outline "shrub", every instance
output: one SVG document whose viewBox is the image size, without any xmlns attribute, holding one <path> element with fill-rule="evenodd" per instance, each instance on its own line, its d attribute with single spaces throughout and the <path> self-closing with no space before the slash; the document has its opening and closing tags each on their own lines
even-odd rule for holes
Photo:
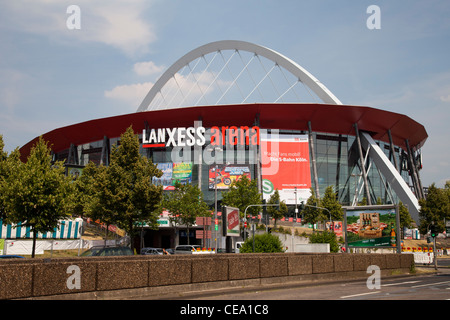
<svg viewBox="0 0 450 320">
<path fill-rule="evenodd" d="M 310 235 L 310 243 L 329 243 L 330 245 L 330 252 L 339 252 L 339 246 L 334 232 L 326 231 L 322 232 L 317 232 Z"/>
<path fill-rule="evenodd" d="M 283 252 L 282 244 L 280 239 L 276 236 L 268 233 L 265 233 L 260 235 L 255 235 L 255 253 L 264 253 Z M 240 253 L 253 253 L 253 238 L 248 238 L 244 243 L 240 249 Z"/>
</svg>

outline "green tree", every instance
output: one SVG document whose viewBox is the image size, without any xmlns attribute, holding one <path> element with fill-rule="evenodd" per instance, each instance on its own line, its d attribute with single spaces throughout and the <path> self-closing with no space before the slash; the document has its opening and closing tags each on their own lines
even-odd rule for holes
<svg viewBox="0 0 450 320">
<path fill-rule="evenodd" d="M 26 163 L 18 161 L 18 152 L 14 153 L 14 159 L 11 163 L 16 165 L 9 165 L 10 173 L 2 185 L 2 191 L 4 198 L 5 211 L 9 222 L 29 227 L 33 235 L 32 259 L 35 257 L 36 238 L 38 233 L 52 232 L 58 225 L 58 220 L 67 218 L 73 204 L 73 190 L 70 177 L 66 177 L 64 173 L 65 169 L 62 162 L 57 162 L 53 163 L 49 147 L 41 136 L 38 141 L 31 151 Z"/>
<path fill-rule="evenodd" d="M 269 233 L 265 233 L 260 235 L 255 235 L 255 253 L 265 253 L 284 252 L 282 244 L 280 239 L 276 236 Z M 240 253 L 253 253 L 253 237 L 247 239 L 239 250 Z"/>
<path fill-rule="evenodd" d="M 428 227 L 433 220 L 437 228 L 438 232 L 442 232 L 444 229 L 444 219 L 447 215 L 448 218 L 448 197 L 444 189 L 437 188 L 434 183 L 428 188 L 428 193 L 426 199 L 420 199 L 419 201 L 420 209 L 419 214 L 420 224 L 419 229 L 422 234 L 426 234 L 428 230 Z"/>
<path fill-rule="evenodd" d="M 159 177 L 163 174 L 152 162 L 139 153 L 139 139 L 130 126 L 120 137 L 120 144 L 112 147 L 110 165 L 106 167 L 100 166 L 92 172 L 94 179 L 89 181 L 94 181 L 90 196 L 91 202 L 86 206 L 88 215 L 94 219 L 96 218 L 107 224 L 115 224 L 126 231 L 132 239 L 136 233 L 138 223 L 145 223 L 152 227 L 157 228 L 158 211 L 162 196 L 162 187 L 153 185 L 151 181 L 154 176 Z M 131 248 L 134 249 L 134 242 L 131 240 Z"/>
<path fill-rule="evenodd" d="M 277 220 L 282 218 L 288 211 L 287 205 L 286 205 L 284 201 L 280 201 L 280 197 L 278 189 L 276 189 L 274 193 L 271 196 L 267 204 L 280 204 L 280 210 L 276 207 L 272 206 L 267 206 L 267 212 L 274 220 L 274 226 L 276 229 L 277 225 Z"/>
<path fill-rule="evenodd" d="M 8 178 L 20 161 L 20 155 L 18 149 L 14 150 L 8 157 L 8 153 L 4 151 L 4 144 L 2 135 L 0 135 L 0 219 L 4 223 L 6 223 L 7 217 L 5 207 L 5 200 L 3 188 L 7 187 L 6 183 Z"/>
<path fill-rule="evenodd" d="M 399 204 L 400 228 L 403 230 L 404 227 L 410 228 L 414 222 L 411 216 L 407 207 L 400 201 Z"/>
<path fill-rule="evenodd" d="M 444 187 L 444 194 L 446 205 L 444 210 L 445 212 L 445 216 L 447 220 L 450 220 L 450 181 L 446 181 L 446 183 Z"/>
<path fill-rule="evenodd" d="M 82 175 L 77 181 L 76 185 L 79 191 L 78 194 L 80 201 L 86 201 L 84 206 L 81 202 L 78 205 L 78 210 L 84 209 L 86 215 L 94 221 L 99 221 L 106 226 L 104 239 L 106 244 L 109 226 L 118 223 L 121 210 L 126 210 L 118 205 L 122 199 L 125 203 L 125 190 L 120 179 L 113 179 L 111 173 L 106 166 L 102 165 L 97 167 L 92 161 L 85 168 Z"/>
<path fill-rule="evenodd" d="M 325 215 L 323 214 L 323 210 L 316 207 L 320 207 L 320 199 L 315 196 L 315 192 L 313 188 L 311 188 L 311 195 L 308 199 L 304 209 L 303 210 L 303 215 L 305 222 L 313 224 L 313 225 L 319 221 L 323 221 L 327 219 Z"/>
<path fill-rule="evenodd" d="M 325 191 L 324 197 L 321 201 L 321 207 L 323 207 L 329 210 L 329 212 L 325 211 L 324 214 L 331 215 L 331 219 L 337 221 L 342 221 L 343 219 L 343 212 L 342 207 L 337 199 L 336 193 L 333 190 L 333 186 L 328 186 Z M 329 219 L 329 215 L 327 219 L 328 220 Z"/>
<path fill-rule="evenodd" d="M 191 226 L 195 224 L 197 217 L 201 217 L 210 216 L 210 210 L 203 198 L 203 194 L 197 186 L 189 184 L 181 184 L 178 180 L 175 184 L 175 190 L 169 192 L 164 195 L 163 207 L 171 213 L 170 221 L 180 225 L 186 225 L 187 229 L 187 234 L 189 235 L 189 229 Z M 189 236 L 188 237 L 188 245 L 189 243 Z"/>
<path fill-rule="evenodd" d="M 74 178 L 75 198 L 75 203 L 73 209 L 73 214 L 83 216 L 87 216 L 88 206 L 92 202 L 92 198 L 94 193 L 94 186 L 96 182 L 96 174 L 99 170 L 97 166 L 94 162 L 89 162 L 83 169 L 82 174 L 79 176 Z"/>
<path fill-rule="evenodd" d="M 238 208 L 240 212 L 241 219 L 244 215 L 245 209 L 250 205 L 257 205 L 262 203 L 262 198 L 260 193 L 259 193 L 256 180 L 250 180 L 247 176 L 243 175 L 241 179 L 234 181 L 230 186 L 229 190 L 222 193 L 222 201 L 223 205 Z M 248 214 L 256 215 L 262 209 L 259 207 L 250 207 L 247 211 Z"/>
</svg>

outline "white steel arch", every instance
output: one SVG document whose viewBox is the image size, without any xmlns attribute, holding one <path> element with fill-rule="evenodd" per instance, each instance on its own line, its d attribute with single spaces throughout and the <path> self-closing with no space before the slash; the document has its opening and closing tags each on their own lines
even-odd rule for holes
<svg viewBox="0 0 450 320">
<path fill-rule="evenodd" d="M 287 70 L 301 82 L 315 93 L 324 103 L 335 104 L 342 104 L 339 99 L 316 78 L 306 70 L 295 62 L 281 54 L 271 49 L 251 43 L 243 41 L 231 40 L 224 40 L 206 44 L 195 49 L 187 53 L 166 70 L 151 88 L 137 110 L 137 112 L 146 111 L 149 107 L 155 97 L 161 90 L 167 82 L 173 78 L 176 80 L 175 75 L 182 69 L 197 59 L 201 58 L 208 54 L 225 50 L 234 50 L 235 52 L 244 51 L 252 53 L 256 56 L 261 56 L 275 63 L 275 66 L 280 66 Z M 265 77 L 269 76 L 271 71 L 269 69 Z M 255 87 L 252 92 L 258 88 L 259 82 Z M 242 103 L 245 103 L 247 98 L 244 98 Z M 241 73 L 247 67 L 245 66 Z"/>
</svg>

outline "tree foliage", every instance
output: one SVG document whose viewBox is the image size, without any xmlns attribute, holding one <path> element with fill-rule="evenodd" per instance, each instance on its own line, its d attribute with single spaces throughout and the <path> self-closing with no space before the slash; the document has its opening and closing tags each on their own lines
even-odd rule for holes
<svg viewBox="0 0 450 320">
<path fill-rule="evenodd" d="M 20 162 L 18 151 L 12 153 L 7 159 L 3 170 L 8 169 L 10 173 L 3 180 L 0 186 L 6 218 L 9 223 L 20 224 L 29 227 L 33 235 L 33 240 L 32 257 L 35 257 L 35 250 L 37 233 L 53 232 L 58 225 L 59 220 L 67 218 L 72 209 L 73 201 L 73 187 L 71 183 L 72 179 L 64 174 L 65 169 L 62 162 L 57 162 L 53 163 L 49 146 L 41 136 L 36 144 L 32 149 L 26 163 Z"/>
<path fill-rule="evenodd" d="M 6 213 L 5 193 L 4 189 L 7 185 L 9 177 L 14 173 L 15 167 L 19 164 L 20 160 L 19 161 L 20 155 L 18 149 L 15 150 L 8 156 L 7 152 L 4 151 L 4 144 L 2 135 L 0 135 L 0 219 L 3 223 L 7 223 L 8 217 Z"/>
<path fill-rule="evenodd" d="M 420 225 L 420 232 L 426 235 L 428 226 L 433 222 L 437 227 L 437 231 L 440 232 L 444 231 L 444 218 L 450 218 L 449 207 L 449 203 L 450 183 L 447 182 L 444 189 L 437 188 L 434 183 L 428 188 L 428 193 L 425 199 L 420 199 L 419 201 L 420 209 L 419 213 Z"/>
<path fill-rule="evenodd" d="M 139 137 L 135 135 L 131 126 L 120 136 L 120 144 L 112 147 L 110 165 L 106 167 L 102 165 L 95 169 L 92 165 L 87 172 L 83 172 L 84 179 L 80 183 L 79 188 L 87 193 L 83 196 L 88 200 L 86 208 L 87 215 L 93 219 L 97 219 L 106 224 L 115 224 L 126 231 L 131 237 L 135 235 L 137 223 L 145 223 L 152 227 L 157 228 L 158 211 L 162 198 L 162 187 L 153 185 L 151 181 L 154 176 L 159 177 L 163 174 L 152 162 L 139 153 Z"/>
<path fill-rule="evenodd" d="M 400 227 L 401 229 L 406 228 L 404 227 L 410 228 L 414 222 L 411 216 L 407 207 L 400 201 L 399 204 L 399 209 Z"/>
<path fill-rule="evenodd" d="M 327 220 L 326 219 L 326 218 L 323 214 L 321 209 L 317 208 L 315 208 L 320 206 L 320 199 L 316 197 L 315 192 L 313 188 L 311 188 L 311 195 L 308 199 L 306 203 L 306 205 L 302 212 L 305 222 L 313 224 L 313 225 L 319 221 Z"/>
<path fill-rule="evenodd" d="M 181 225 L 186 225 L 189 233 L 189 228 L 194 225 L 197 217 L 210 216 L 210 211 L 208 206 L 203 199 L 203 194 L 197 185 L 196 186 L 189 184 L 181 184 L 178 180 L 175 184 L 175 190 L 169 192 L 164 195 L 163 207 L 168 210 L 171 214 L 170 218 L 171 222 Z M 188 238 L 188 245 L 189 243 L 189 236 Z"/>
<path fill-rule="evenodd" d="M 244 215 L 245 210 L 249 205 L 262 204 L 262 199 L 261 194 L 259 193 L 256 180 L 250 180 L 247 176 L 243 175 L 241 179 L 234 181 L 230 186 L 229 190 L 222 193 L 223 200 L 222 201 L 223 205 L 232 207 L 239 208 L 241 219 Z M 247 211 L 248 214 L 256 215 L 262 209 L 259 207 L 250 207 Z"/>
<path fill-rule="evenodd" d="M 331 215 L 331 219 L 337 221 L 342 221 L 343 219 L 343 212 L 342 207 L 339 202 L 337 198 L 337 196 L 333 189 L 333 186 L 329 186 L 325 189 L 325 193 L 323 198 L 320 203 L 322 204 L 320 206 L 325 208 L 329 210 L 329 212 L 326 211 L 322 214 L 328 215 L 327 220 L 328 220 L 330 215 Z"/>
<path fill-rule="evenodd" d="M 267 206 L 267 212 L 274 220 L 274 227 L 276 228 L 277 224 L 277 220 L 282 218 L 283 217 L 287 214 L 288 210 L 286 203 L 283 201 L 280 202 L 280 197 L 278 189 L 276 189 L 274 193 L 271 196 L 267 204 L 272 204 L 270 205 L 278 204 L 279 202 L 280 208 L 279 210 L 277 207 L 271 206 Z"/>
<path fill-rule="evenodd" d="M 309 239 L 310 243 L 329 243 L 330 245 L 330 252 L 339 252 L 339 245 L 337 240 L 336 235 L 333 231 L 325 231 L 323 232 L 318 232 L 311 234 Z"/>
</svg>

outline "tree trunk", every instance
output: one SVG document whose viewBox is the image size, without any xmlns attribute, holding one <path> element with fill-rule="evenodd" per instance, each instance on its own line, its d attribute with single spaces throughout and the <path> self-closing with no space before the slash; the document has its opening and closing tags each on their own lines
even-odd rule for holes
<svg viewBox="0 0 450 320">
<path fill-rule="evenodd" d="M 129 229 L 130 243 L 131 249 L 134 253 L 134 243 L 133 234 L 134 236 L 133 231 L 133 219 L 130 219 L 129 222 Z"/>
<path fill-rule="evenodd" d="M 31 228 L 31 229 L 33 233 L 33 238 L 32 251 L 31 258 L 35 258 L 35 251 L 36 245 L 37 233 L 33 225 Z"/>
<path fill-rule="evenodd" d="M 104 242 L 104 247 L 106 247 L 107 243 L 107 238 L 108 234 L 109 224 L 106 224 L 106 228 Z"/>
<path fill-rule="evenodd" d="M 189 224 L 187 224 L 187 244 L 190 245 L 190 241 L 189 228 Z"/>
</svg>

